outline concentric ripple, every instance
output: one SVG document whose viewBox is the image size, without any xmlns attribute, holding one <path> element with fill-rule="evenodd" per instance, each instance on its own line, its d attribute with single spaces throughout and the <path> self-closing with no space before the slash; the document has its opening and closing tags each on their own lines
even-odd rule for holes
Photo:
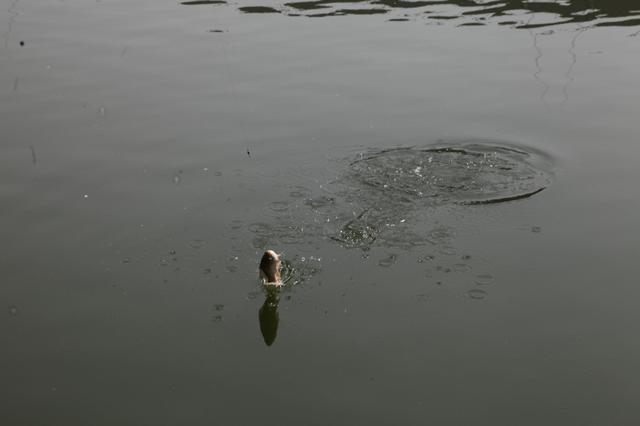
<svg viewBox="0 0 640 426">
<path fill-rule="evenodd" d="M 376 193 L 394 201 L 403 202 L 419 200 L 425 200 L 431 205 L 440 205 L 448 203 L 469 204 L 488 204 L 527 198 L 542 191 L 552 182 L 551 161 L 549 157 L 539 152 L 518 147 L 470 143 L 455 145 L 444 145 L 421 148 L 398 148 L 368 152 L 350 163 L 346 178 L 370 195 Z"/>
</svg>

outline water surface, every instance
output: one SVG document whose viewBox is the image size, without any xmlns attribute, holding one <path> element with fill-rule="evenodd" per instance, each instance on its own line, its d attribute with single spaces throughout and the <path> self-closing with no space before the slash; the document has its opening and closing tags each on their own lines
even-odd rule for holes
<svg viewBox="0 0 640 426">
<path fill-rule="evenodd" d="M 262 424 L 629 425 L 639 422 L 640 369 L 638 261 L 640 194 L 638 6 L 630 1 L 499 2 L 461 1 L 245 1 L 125 2 L 120 0 L 40 2 L 9 1 L 0 12 L 0 124 L 0 200 L 2 334 L 0 423 L 15 425 L 54 424 Z M 263 291 L 257 278 L 257 264 L 265 247 L 283 252 L 285 285 L 276 294 Z"/>
</svg>

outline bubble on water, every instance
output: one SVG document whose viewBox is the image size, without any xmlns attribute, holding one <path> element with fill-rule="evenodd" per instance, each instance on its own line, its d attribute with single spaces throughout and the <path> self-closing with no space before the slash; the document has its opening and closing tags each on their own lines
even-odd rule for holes
<svg viewBox="0 0 640 426">
<path fill-rule="evenodd" d="M 222 315 L 216 314 L 218 315 L 213 315 L 211 319 L 213 321 L 211 322 L 217 323 L 222 321 L 223 319 Z"/>
<path fill-rule="evenodd" d="M 488 294 L 486 291 L 479 289 L 470 289 L 466 294 L 470 299 L 479 300 L 481 300 L 486 298 Z"/>
<path fill-rule="evenodd" d="M 213 307 L 215 311 L 219 311 L 217 312 L 224 310 L 225 305 L 223 304 L 215 304 Z"/>
<path fill-rule="evenodd" d="M 393 254 L 391 254 L 386 257 L 378 261 L 378 265 L 384 267 L 389 267 L 393 265 L 397 260 L 397 255 Z"/>
<path fill-rule="evenodd" d="M 541 228 L 540 226 L 532 226 L 530 230 L 531 230 L 532 233 L 540 233 L 542 229 Z"/>
<path fill-rule="evenodd" d="M 490 274 L 479 274 L 481 275 L 477 275 L 475 279 L 475 283 L 478 285 L 489 285 L 493 283 L 494 281 L 494 277 Z"/>
<path fill-rule="evenodd" d="M 17 306 L 13 305 L 9 307 L 8 310 L 10 316 L 17 316 L 19 311 Z"/>
</svg>

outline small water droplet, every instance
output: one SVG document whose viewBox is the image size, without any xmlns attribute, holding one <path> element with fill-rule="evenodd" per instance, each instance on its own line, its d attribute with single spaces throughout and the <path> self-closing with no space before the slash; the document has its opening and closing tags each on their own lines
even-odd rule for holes
<svg viewBox="0 0 640 426">
<path fill-rule="evenodd" d="M 9 307 L 9 315 L 12 316 L 17 316 L 18 314 L 18 307 L 14 305 Z"/>
</svg>

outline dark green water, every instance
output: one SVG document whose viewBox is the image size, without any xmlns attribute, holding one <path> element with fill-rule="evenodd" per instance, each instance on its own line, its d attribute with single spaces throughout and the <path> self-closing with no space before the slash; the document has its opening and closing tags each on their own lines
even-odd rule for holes
<svg viewBox="0 0 640 426">
<path fill-rule="evenodd" d="M 105 0 L 97 1 L 6 1 L 0 12 L 0 310 L 1 425 L 359 425 L 632 425 L 640 423 L 639 247 L 640 175 L 640 6 L 630 1 L 503 2 L 447 1 L 174 2 Z M 285 285 L 279 292 L 265 293 L 257 278 L 257 265 L 265 247 L 283 252 Z"/>
</svg>

